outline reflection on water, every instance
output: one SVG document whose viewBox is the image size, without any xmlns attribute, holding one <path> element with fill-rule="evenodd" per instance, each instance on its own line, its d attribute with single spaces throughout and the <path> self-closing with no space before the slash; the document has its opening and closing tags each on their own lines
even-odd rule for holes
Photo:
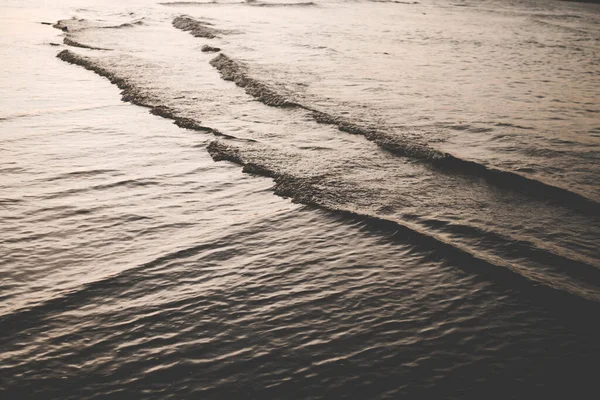
<svg viewBox="0 0 600 400">
<path fill-rule="evenodd" d="M 160 4 L 145 0 L 122 4 L 91 1 L 38 6 L 9 2 L 3 8 L 0 48 L 5 75 L 0 76 L 0 227 L 0 393 L 8 398 L 431 398 L 562 396 L 586 398 L 593 392 L 597 355 L 598 241 L 600 225 L 593 207 L 584 211 L 466 171 L 450 170 L 422 158 L 386 151 L 387 142 L 368 140 L 373 128 L 397 145 L 409 142 L 530 177 L 597 201 L 596 68 L 597 7 L 578 4 L 483 2 L 460 7 L 444 2 L 401 4 L 319 2 L 299 6 Z M 155 108 L 155 112 L 120 101 L 119 89 L 98 75 L 54 57 L 66 48 L 121 80 L 128 100 Z M 224 81 L 200 47 L 209 42 L 241 65 L 237 82 Z M 183 13 L 223 33 L 216 39 L 197 38 L 172 26 L 173 19 Z M 62 45 L 64 33 L 41 23 L 70 17 L 69 39 L 110 52 Z M 246 165 L 247 175 L 235 163 L 214 162 L 206 148 L 211 144 L 227 158 Z M 345 120 L 334 125 L 316 122 L 312 109 Z M 266 97 L 278 95 L 303 106 L 280 108 Z M 301 205 L 273 194 L 273 190 L 314 206 Z M 175 126 L 168 117 L 189 128 L 209 127 L 214 133 Z"/>
</svg>

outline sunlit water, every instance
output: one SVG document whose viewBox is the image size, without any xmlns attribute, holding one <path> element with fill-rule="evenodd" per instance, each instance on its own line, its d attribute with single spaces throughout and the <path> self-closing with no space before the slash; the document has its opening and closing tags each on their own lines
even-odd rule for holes
<svg viewBox="0 0 600 400">
<path fill-rule="evenodd" d="M 599 248 L 600 10 L 598 5 L 549 1 L 419 2 L 218 3 L 76 1 L 6 2 L 1 6 L 0 67 L 0 399 L 176 398 L 520 398 L 545 395 L 595 399 L 596 370 L 587 368 L 598 361 Z M 205 44 L 218 47 L 238 69 L 237 83 L 225 80 L 211 62 L 218 54 L 200 51 Z M 218 37 L 197 37 L 172 25 L 183 14 Z M 123 101 L 116 86 L 81 65 L 110 76 L 136 105 Z M 458 168 L 435 160 L 446 152 L 465 162 Z M 162 116 L 207 127 L 201 131 L 179 127 Z M 315 110 L 352 125 L 326 123 L 315 116 Z M 54 57 L 65 48 L 78 67 Z M 433 156 L 389 150 L 424 148 Z M 237 162 L 214 162 L 206 148 L 211 144 L 211 153 Z M 40 23 L 61 21 L 68 33 Z M 270 98 L 284 98 L 290 105 L 282 107 Z"/>
</svg>

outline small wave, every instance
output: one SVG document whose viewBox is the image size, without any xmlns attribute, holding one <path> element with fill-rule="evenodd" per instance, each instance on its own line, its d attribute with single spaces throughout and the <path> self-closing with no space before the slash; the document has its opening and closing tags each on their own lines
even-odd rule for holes
<svg viewBox="0 0 600 400">
<path fill-rule="evenodd" d="M 465 131 L 473 133 L 485 133 L 493 131 L 493 128 L 478 127 L 468 124 L 441 123 L 440 123 L 435 125 L 444 128 L 459 131 Z M 522 126 L 510 123 L 500 122 L 483 122 L 497 127 L 504 128 L 513 128 L 523 130 L 534 130 L 533 127 Z"/>
<path fill-rule="evenodd" d="M 112 50 L 110 49 L 102 48 L 86 45 L 78 42 L 68 37 L 65 37 L 63 41 L 64 44 L 69 46 L 82 48 L 94 50 Z"/>
<path fill-rule="evenodd" d="M 35 117 L 43 115 L 64 113 L 81 111 L 90 110 L 94 110 L 108 107 L 112 107 L 112 105 L 103 105 L 99 106 L 86 106 L 58 108 L 54 108 L 34 110 L 29 111 L 25 113 L 22 113 L 11 115 L 4 117 L 0 117 L 0 121 L 6 121 L 15 119 L 24 118 Z"/>
<path fill-rule="evenodd" d="M 265 104 L 278 107 L 295 106 L 300 105 L 290 101 L 284 96 L 272 89 L 267 85 L 260 81 L 252 78 L 248 75 L 247 71 L 244 65 L 233 60 L 224 54 L 221 54 L 209 62 L 210 64 L 217 69 L 225 80 L 232 81 L 244 89 L 249 94 Z"/>
<path fill-rule="evenodd" d="M 222 2 L 214 0 L 210 1 L 203 1 L 205 2 L 197 1 L 184 1 L 164 2 L 158 3 L 163 6 L 180 7 L 198 6 L 223 5 L 230 5 L 241 4 L 243 1 L 235 2 Z"/>
<path fill-rule="evenodd" d="M 19 204 L 24 202 L 20 199 L 7 198 L 0 198 L 0 206 L 7 206 Z"/>
<path fill-rule="evenodd" d="M 478 127 L 467 124 L 457 124 L 455 125 L 442 125 L 443 127 L 454 130 L 461 131 L 465 131 L 473 133 L 485 133 L 490 132 L 494 129 L 482 127 Z"/>
<path fill-rule="evenodd" d="M 460 158 L 448 153 L 434 149 L 425 144 L 374 128 L 360 126 L 347 119 L 329 114 L 295 102 L 266 84 L 249 76 L 247 67 L 222 53 L 210 62 L 220 73 L 223 79 L 234 82 L 241 87 L 250 95 L 267 105 L 277 107 L 296 107 L 309 111 L 317 122 L 337 126 L 339 130 L 352 134 L 361 135 L 388 151 L 399 156 L 414 158 L 432 165 L 445 172 L 454 172 L 479 177 L 496 186 L 506 189 L 512 190 L 553 203 L 557 203 L 587 214 L 600 215 L 600 204 L 580 194 L 534 179 L 526 177 L 517 173 L 486 166 L 476 162 Z M 473 129 L 469 126 L 460 126 L 456 129 Z"/>
<path fill-rule="evenodd" d="M 141 20 L 136 20 L 138 21 L 123 23 L 118 25 L 108 26 L 102 26 L 98 28 L 105 29 L 115 29 L 132 28 L 138 26 L 144 25 L 144 22 Z"/>
<path fill-rule="evenodd" d="M 208 6 L 231 5 L 244 5 L 256 7 L 311 7 L 319 5 L 313 1 L 301 2 L 264 2 L 252 0 L 230 1 L 218 1 L 214 0 L 212 1 L 185 1 L 163 2 L 159 3 L 160 5 L 172 7 L 193 7 Z M 414 3 L 405 3 L 409 5 Z"/>
<path fill-rule="evenodd" d="M 210 133 L 216 136 L 219 136 L 234 140 L 240 140 L 236 137 L 231 135 L 225 134 L 216 129 L 206 126 L 205 126 L 190 118 L 182 117 L 177 114 L 172 108 L 164 106 L 156 106 L 151 108 L 150 113 L 164 118 L 173 120 L 175 125 L 179 126 L 181 128 L 197 131 L 201 132 Z"/>
<path fill-rule="evenodd" d="M 68 50 L 63 50 L 57 54 L 57 58 L 69 63 L 81 66 L 95 73 L 108 79 L 112 83 L 118 86 L 122 90 L 123 100 L 131 102 L 138 105 L 147 106 L 144 101 L 140 100 L 134 95 L 135 89 L 126 79 L 120 77 L 108 70 L 90 60 L 89 58 L 78 55 Z"/>
<path fill-rule="evenodd" d="M 78 179 L 88 177 L 113 173 L 118 172 L 117 170 L 105 169 L 94 169 L 90 170 L 75 171 L 62 174 L 49 178 L 42 179 L 47 182 L 58 181 L 56 180 Z"/>
<path fill-rule="evenodd" d="M 108 291 L 114 294 L 121 289 L 125 289 L 131 286 L 132 278 L 137 273 L 161 266 L 170 261 L 191 256 L 201 251 L 215 247 L 216 243 L 208 243 L 195 246 L 172 252 L 148 262 L 93 282 L 85 283 L 70 291 L 41 303 L 28 307 L 15 310 L 7 314 L 0 315 L 0 324 L 3 328 L 0 334 L 0 345 L 15 339 L 14 334 L 39 324 L 46 319 L 57 313 L 62 312 L 81 306 L 86 301 L 101 295 Z M 145 278 L 139 276 L 140 280 Z"/>
<path fill-rule="evenodd" d="M 512 172 L 486 166 L 473 161 L 462 159 L 450 154 L 432 148 L 427 145 L 373 128 L 360 126 L 347 119 L 331 115 L 294 102 L 259 80 L 250 77 L 244 65 L 221 53 L 210 62 L 220 73 L 223 79 L 233 81 L 250 95 L 267 105 L 278 107 L 295 107 L 309 111 L 316 122 L 338 126 L 339 130 L 349 133 L 361 135 L 386 150 L 398 156 L 414 158 L 438 168 L 445 173 L 459 173 L 485 179 L 488 183 L 504 189 L 511 190 L 552 203 L 559 204 L 586 214 L 600 215 L 600 205 L 591 199 L 563 188 L 555 186 Z M 63 50 L 56 56 L 64 61 L 82 66 L 108 79 L 122 89 L 122 100 L 151 108 L 152 113 L 174 120 L 178 126 L 190 129 L 217 134 L 222 134 L 211 128 L 203 126 L 191 119 L 180 116 L 171 109 L 153 104 L 134 87 L 129 81 L 114 74 L 86 57 L 80 56 L 68 50 Z"/>
<path fill-rule="evenodd" d="M 565 1 L 570 2 L 587 3 L 600 4 L 600 0 L 562 0 Z"/>
<path fill-rule="evenodd" d="M 237 148 L 215 141 L 208 146 L 208 150 L 215 161 L 226 160 L 242 165 L 244 172 L 270 177 L 275 180 L 275 194 L 292 198 L 295 202 L 314 205 L 333 211 L 338 211 L 352 216 L 374 220 L 378 224 L 389 224 L 408 233 L 414 231 L 418 241 L 423 241 L 436 248 L 440 247 L 446 252 L 465 257 L 510 271 L 514 280 L 514 273 L 525 277 L 530 281 L 542 281 L 548 286 L 587 298 L 597 299 L 589 290 L 561 281 L 554 282 L 541 276 L 535 271 L 522 270 L 500 257 L 480 254 L 435 232 L 426 232 L 409 221 L 402 222 L 383 220 L 379 217 L 366 216 L 349 209 L 339 209 L 340 205 L 336 203 L 322 204 L 319 186 L 322 176 L 299 177 L 286 174 L 275 170 L 258 161 L 247 160 Z M 339 129 L 350 133 L 362 135 L 391 152 L 426 161 L 444 173 L 454 171 L 483 177 L 489 182 L 499 186 L 506 185 L 509 189 L 535 193 L 540 190 L 544 197 L 553 190 L 565 197 L 564 191 L 523 177 L 519 175 L 491 169 L 476 163 L 460 159 L 433 149 L 427 146 L 409 141 L 374 129 L 361 127 L 349 121 L 288 101 L 286 105 L 310 111 L 315 121 L 336 125 Z M 140 95 L 128 81 L 109 72 L 92 59 L 65 50 L 58 55 L 62 60 L 83 66 L 109 79 L 123 89 L 124 99 L 151 107 L 151 113 L 167 118 L 173 119 L 179 126 L 220 135 L 217 130 L 201 125 L 196 121 L 182 117 L 169 107 L 151 105 L 145 97 Z M 550 253 L 539 246 L 515 243 L 519 249 L 534 258 L 548 257 L 560 264 L 562 260 L 577 267 L 571 272 L 575 277 L 592 275 L 593 279 L 597 278 L 593 269 L 583 260 L 578 261 L 570 256 Z M 270 96 L 260 96 L 261 92 L 273 93 L 256 80 L 245 79 L 246 69 L 225 56 L 220 58 L 224 65 L 231 69 L 232 80 L 241 82 L 260 98 L 270 103 Z M 122 181 L 111 185 L 127 185 L 132 182 Z M 285 104 L 278 101 L 272 104 Z M 132 92 L 133 99 L 128 98 Z M 528 246 L 534 248 L 530 252 Z"/>
<path fill-rule="evenodd" d="M 75 31 L 80 30 L 88 26 L 86 19 L 78 19 L 74 17 L 70 19 L 60 20 L 51 26 L 54 28 L 63 31 L 71 31 L 71 32 Z"/>
<path fill-rule="evenodd" d="M 558 29 L 562 31 L 579 35 L 583 35 L 591 37 L 592 33 L 580 28 L 577 28 L 563 25 L 559 23 L 549 22 L 551 21 L 544 20 L 537 18 L 532 18 L 532 21 L 540 25 L 556 30 Z"/>
<path fill-rule="evenodd" d="M 155 181 L 151 180 L 146 180 L 142 179 L 136 180 L 131 179 L 105 184 L 101 184 L 83 188 L 72 189 L 61 191 L 51 193 L 42 197 L 48 199 L 53 199 L 60 198 L 71 195 L 81 193 L 85 193 L 90 191 L 110 189 L 122 187 L 132 188 L 158 185 L 159 183 Z"/>
<path fill-rule="evenodd" d="M 168 107 L 164 106 L 157 106 L 152 108 L 150 112 L 155 115 L 165 118 L 174 120 L 176 125 L 182 128 L 210 133 L 215 133 L 215 130 L 209 127 L 200 124 L 194 120 L 189 118 L 183 118 L 178 116 L 175 111 Z"/>
<path fill-rule="evenodd" d="M 58 58 L 69 63 L 81 66 L 99 75 L 104 77 L 121 89 L 122 101 L 129 102 L 136 105 L 150 108 L 150 113 L 164 118 L 173 120 L 174 124 L 182 128 L 211 134 L 234 140 L 247 141 L 254 141 L 250 139 L 241 139 L 231 135 L 225 134 L 216 129 L 204 125 L 193 119 L 181 116 L 171 108 L 163 105 L 154 105 L 147 97 L 142 94 L 126 79 L 119 76 L 104 68 L 90 58 L 78 55 L 68 50 L 64 50 L 57 54 Z"/>
<path fill-rule="evenodd" d="M 203 21 L 199 21 L 187 16 L 179 16 L 172 21 L 172 25 L 176 28 L 180 29 L 189 33 L 196 37 L 208 38 L 209 39 L 218 38 L 221 34 L 225 34 L 227 32 L 211 27 L 212 24 Z"/>
<path fill-rule="evenodd" d="M 420 4 L 419 2 L 415 1 L 409 1 L 391 0 L 370 0 L 370 2 L 381 3 L 391 3 L 409 5 L 413 5 Z"/>
<path fill-rule="evenodd" d="M 223 79 L 233 81 L 250 95 L 267 105 L 277 107 L 295 107 L 309 111 L 316 122 L 337 126 L 341 131 L 362 136 L 395 155 L 417 159 L 438 168 L 445 173 L 459 173 L 485 179 L 488 183 L 504 189 L 511 190 L 552 203 L 559 204 L 586 214 L 600 215 L 600 204 L 577 193 L 530 178 L 517 173 L 486 166 L 473 161 L 462 159 L 450 154 L 432 148 L 427 145 L 373 128 L 360 126 L 347 119 L 331 115 L 294 102 L 259 80 L 250 77 L 244 65 L 221 53 L 210 62 L 220 73 Z M 64 61 L 81 66 L 107 78 L 122 90 L 122 100 L 151 108 L 151 113 L 174 120 L 177 125 L 181 127 L 221 135 L 217 130 L 203 126 L 194 120 L 180 116 L 170 108 L 154 105 L 127 80 L 116 75 L 86 57 L 80 56 L 68 50 L 63 50 L 56 56 Z"/>
<path fill-rule="evenodd" d="M 106 26 L 89 24 L 91 23 L 88 20 L 84 19 L 71 18 L 71 19 L 60 20 L 52 26 L 57 29 L 67 32 L 74 32 L 86 30 L 91 29 L 114 29 L 133 28 L 133 27 L 142 25 L 145 23 L 141 19 L 116 25 L 110 25 Z"/>
<path fill-rule="evenodd" d="M 223 133 L 216 129 L 204 125 L 193 119 L 181 116 L 171 108 L 163 105 L 155 105 L 145 96 L 136 89 L 128 80 L 113 73 L 87 57 L 81 56 L 68 50 L 63 50 L 55 56 L 71 64 L 78 65 L 108 79 L 113 84 L 117 86 L 121 91 L 121 100 L 140 106 L 150 108 L 150 113 L 165 118 L 173 120 L 174 124 L 181 128 L 188 129 L 199 132 L 210 133 L 216 136 L 221 136 L 232 140 L 249 141 L 253 141 L 248 139 L 240 139 L 234 136 Z"/>
<path fill-rule="evenodd" d="M 20 173 L 25 171 L 26 170 L 20 167 L 1 167 L 0 165 L 0 172 L 9 174 L 10 173 Z M 8 163 L 8 165 L 13 165 L 17 163 L 12 162 L 14 163 Z"/>
<path fill-rule="evenodd" d="M 311 1 L 312 2 L 307 2 L 285 3 L 273 3 L 253 1 L 246 1 L 245 4 L 256 7 L 309 7 L 316 6 L 317 4 Z"/>
<path fill-rule="evenodd" d="M 113 84 L 114 84 L 121 89 L 122 101 L 129 102 L 136 105 L 153 108 L 154 105 L 147 96 L 142 93 L 133 85 L 129 81 L 129 80 L 118 75 L 105 68 L 93 60 L 88 57 L 79 55 L 67 49 L 58 53 L 56 57 L 63 61 L 80 66 L 108 79 Z"/>
<path fill-rule="evenodd" d="M 472 267 L 477 274 L 492 274 L 495 279 L 505 281 L 512 287 L 520 284 L 529 286 L 533 282 L 539 282 L 552 293 L 565 293 L 596 302 L 600 302 L 600 298 L 596 292 L 567 283 L 558 282 L 537 273 L 516 267 L 512 263 L 491 255 L 479 254 L 470 248 L 454 242 L 435 232 L 444 232 L 437 229 L 426 231 L 418 225 L 407 220 L 403 221 L 385 219 L 379 216 L 363 214 L 352 209 L 347 209 L 337 204 L 324 203 L 319 188 L 320 176 L 299 177 L 280 172 L 267 166 L 245 159 L 242 153 L 236 147 L 217 141 L 212 141 L 207 149 L 214 161 L 228 161 L 242 166 L 243 172 L 272 178 L 275 182 L 274 191 L 279 196 L 291 198 L 293 202 L 315 206 L 368 222 L 378 228 L 400 232 L 413 243 L 420 244 L 444 253 L 444 255 L 466 261 L 466 268 Z M 598 269 L 582 260 L 575 260 L 559 254 L 552 253 L 526 242 L 513 241 L 509 244 L 511 251 L 522 251 L 521 256 L 532 255 L 547 262 L 552 260 L 552 265 L 560 267 L 568 265 L 567 275 L 585 281 L 598 282 L 600 273 Z M 491 237 L 494 233 L 479 231 L 478 234 L 483 234 L 481 241 L 488 240 L 495 243 L 500 237 Z M 474 229 L 467 226 L 455 226 L 448 229 L 459 229 L 463 235 L 466 229 Z M 514 282 L 517 275 L 521 280 Z M 448 225 L 438 221 L 437 225 L 441 224 Z M 485 267 L 483 272 L 479 267 Z M 435 223 L 430 221 L 430 225 Z"/>
<path fill-rule="evenodd" d="M 506 127 L 519 129 L 524 130 L 533 130 L 534 128 L 532 127 L 522 126 L 514 124 L 508 123 L 496 123 L 495 126 L 500 127 Z"/>
<path fill-rule="evenodd" d="M 123 186 L 128 188 L 141 187 L 152 186 L 159 185 L 159 183 L 153 180 L 134 179 L 125 180 L 119 181 L 112 183 L 92 186 L 90 189 L 93 190 L 98 190 L 114 188 Z"/>
<path fill-rule="evenodd" d="M 203 45 L 201 49 L 202 52 L 220 52 L 221 50 L 220 48 L 211 46 L 209 45 Z"/>
</svg>

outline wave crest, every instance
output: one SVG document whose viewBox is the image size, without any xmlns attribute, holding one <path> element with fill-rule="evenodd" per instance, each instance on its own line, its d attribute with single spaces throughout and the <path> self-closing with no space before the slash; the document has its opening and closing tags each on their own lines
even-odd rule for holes
<svg viewBox="0 0 600 400">
<path fill-rule="evenodd" d="M 459 173 L 473 176 L 485 179 L 489 183 L 504 189 L 510 189 L 529 196 L 565 206 L 586 214 L 590 214 L 596 216 L 600 215 L 600 205 L 593 200 L 572 191 L 521 175 L 517 173 L 486 166 L 477 162 L 463 159 L 415 141 L 381 129 L 361 126 L 348 119 L 332 115 L 298 103 L 289 99 L 289 96 L 279 93 L 270 85 L 250 76 L 247 67 L 222 53 L 210 62 L 220 73 L 223 79 L 234 82 L 252 96 L 266 105 L 277 107 L 296 107 L 309 111 L 316 122 L 338 126 L 339 130 L 352 134 L 362 135 L 382 148 L 398 156 L 409 157 L 425 162 L 446 172 Z"/>
<path fill-rule="evenodd" d="M 226 33 L 226 32 L 212 27 L 209 22 L 199 21 L 187 16 L 179 16 L 172 21 L 172 25 L 176 28 L 180 29 L 189 33 L 196 37 L 200 37 L 209 39 L 218 38 L 222 34 Z"/>
</svg>

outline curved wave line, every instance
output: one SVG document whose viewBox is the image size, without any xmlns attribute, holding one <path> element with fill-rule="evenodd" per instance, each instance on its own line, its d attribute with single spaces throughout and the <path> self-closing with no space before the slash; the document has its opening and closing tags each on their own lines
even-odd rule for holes
<svg viewBox="0 0 600 400">
<path fill-rule="evenodd" d="M 482 257 L 465 248 L 458 247 L 440 237 L 422 232 L 416 227 L 411 227 L 409 222 L 404 224 L 383 219 L 379 217 L 363 215 L 351 210 L 335 209 L 320 204 L 316 201 L 310 178 L 299 178 L 279 173 L 265 166 L 243 160 L 238 151 L 217 141 L 213 141 L 207 148 L 214 161 L 227 160 L 241 165 L 244 172 L 270 177 L 275 180 L 275 195 L 292 198 L 294 202 L 315 206 L 353 218 L 364 221 L 378 229 L 392 229 L 403 232 L 414 241 L 438 250 L 443 250 L 446 255 L 461 258 L 478 265 L 494 266 L 483 271 L 475 269 L 476 273 L 492 274 L 495 278 L 517 285 L 527 286 L 528 290 L 532 290 L 532 281 L 544 283 L 541 285 L 533 285 L 535 291 L 541 291 L 542 296 L 547 297 L 549 293 L 557 293 L 568 294 L 567 299 L 572 297 L 589 300 L 597 305 L 600 301 L 597 297 L 579 293 L 576 287 L 567 287 L 553 282 L 543 281 L 543 277 L 523 275 L 523 271 L 517 271 L 513 266 L 497 257 Z M 118 76 L 97 64 L 87 57 L 80 56 L 68 50 L 63 50 L 56 56 L 64 61 L 81 66 L 105 77 L 122 89 L 123 100 L 139 105 L 151 108 L 151 113 L 167 118 L 174 119 L 179 126 L 215 134 L 222 135 L 218 130 L 200 125 L 196 121 L 178 116 L 176 112 L 167 107 L 151 105 L 127 80 Z M 365 130 L 351 123 L 289 101 L 281 102 L 281 98 L 276 92 L 262 89 L 261 82 L 254 80 L 246 80 L 246 86 L 252 91 L 262 92 L 264 98 L 286 106 L 302 108 L 313 112 L 317 122 L 334 124 L 346 132 L 364 135 L 370 140 L 378 139 L 376 131 Z M 422 145 L 406 145 L 397 147 L 398 153 L 415 158 L 420 158 L 438 166 L 471 166 L 483 172 L 484 178 L 495 173 L 517 175 L 500 171 L 496 172 L 476 163 L 462 160 Z M 394 143 L 377 143 L 394 149 Z M 592 211 L 597 211 L 597 203 L 590 205 Z M 538 182 L 546 190 L 553 189 Z M 520 277 L 520 281 L 514 282 L 516 276 Z M 530 179 L 517 176 L 527 181 Z M 554 188 L 560 191 L 564 189 Z"/>
<path fill-rule="evenodd" d="M 564 285 L 550 280 L 531 272 L 518 269 L 510 263 L 495 256 L 477 254 L 466 247 L 451 242 L 431 232 L 424 232 L 415 224 L 405 221 L 388 220 L 377 216 L 362 214 L 352 210 L 341 208 L 335 208 L 318 201 L 313 184 L 316 178 L 300 178 L 276 171 L 268 167 L 245 160 L 239 151 L 235 148 L 217 141 L 212 141 L 207 149 L 214 161 L 228 161 L 242 166 L 243 172 L 269 177 L 275 180 L 274 193 L 280 196 L 290 198 L 295 202 L 318 207 L 333 212 L 339 213 L 352 218 L 364 221 L 380 229 L 402 232 L 413 243 L 422 244 L 439 251 L 452 258 L 465 260 L 467 268 L 471 262 L 481 266 L 493 267 L 482 270 L 478 267 L 472 268 L 475 273 L 491 274 L 496 279 L 513 284 L 529 287 L 534 281 L 552 292 L 567 293 L 572 296 L 592 301 L 596 304 L 600 304 L 600 294 L 590 294 L 570 285 Z M 597 278 L 600 272 L 595 267 L 579 262 L 579 274 L 586 276 L 593 275 Z M 521 280 L 515 281 L 517 275 Z M 557 256 L 564 261 L 565 257 Z"/>
<path fill-rule="evenodd" d="M 222 53 L 209 62 L 220 72 L 224 80 L 233 81 L 240 87 L 244 88 L 248 94 L 267 105 L 277 107 L 292 107 L 299 108 L 309 111 L 316 122 L 337 126 L 339 130 L 352 134 L 361 135 L 375 143 L 380 147 L 396 155 L 420 160 L 436 167 L 445 172 L 452 172 L 479 177 L 498 187 L 514 190 L 520 193 L 552 203 L 556 203 L 586 214 L 600 216 L 600 204 L 597 202 L 578 193 L 509 171 L 483 165 L 474 161 L 463 159 L 448 153 L 434 149 L 425 144 L 415 143 L 408 140 L 377 129 L 359 126 L 347 119 L 335 116 L 295 102 L 264 83 L 249 76 L 246 67 Z"/>
</svg>

